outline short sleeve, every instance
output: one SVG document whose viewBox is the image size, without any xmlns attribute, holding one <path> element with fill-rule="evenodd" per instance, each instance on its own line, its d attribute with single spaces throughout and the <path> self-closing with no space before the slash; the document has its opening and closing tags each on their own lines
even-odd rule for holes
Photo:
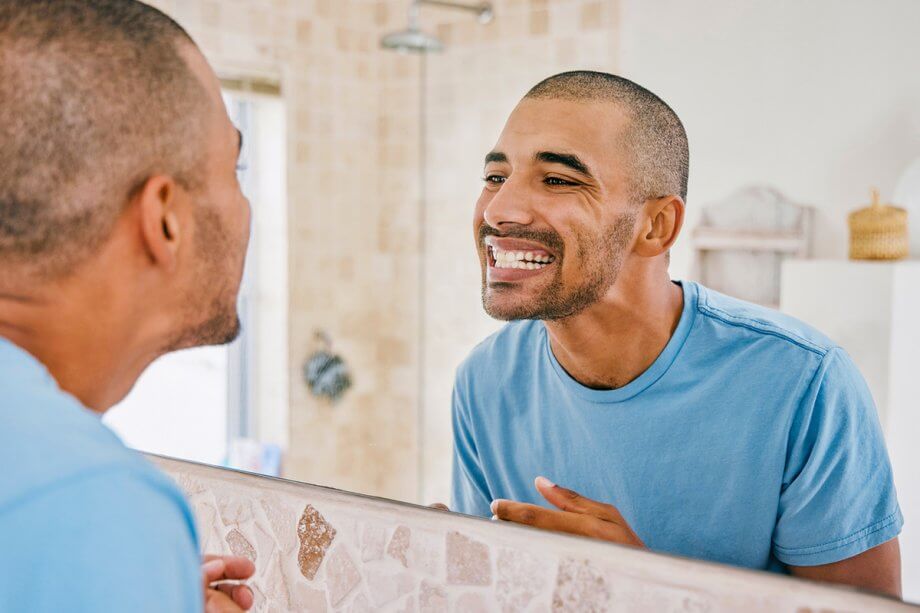
<svg viewBox="0 0 920 613">
<path fill-rule="evenodd" d="M 461 367 L 455 382 L 452 404 L 453 453 L 451 509 L 460 513 L 485 517 L 491 516 L 491 500 L 475 444 L 471 421 L 471 414 L 468 399 L 468 386 Z"/>
<path fill-rule="evenodd" d="M 894 486 L 892 471 L 873 399 L 864 379 L 845 352 L 837 347 L 826 354 L 820 364 L 791 425 L 783 483 L 773 541 L 775 556 L 786 565 L 811 566 L 836 562 L 853 557 L 897 536 L 903 524 Z"/>
<path fill-rule="evenodd" d="M 186 504 L 179 494 L 163 487 L 156 479 L 117 468 L 77 478 L 32 497 L 0 515 L 4 540 L 4 559 L 0 564 L 7 587 L 0 589 L 0 610 L 26 610 L 38 612 L 174 611 L 196 613 L 203 609 L 200 562 L 192 520 Z"/>
</svg>

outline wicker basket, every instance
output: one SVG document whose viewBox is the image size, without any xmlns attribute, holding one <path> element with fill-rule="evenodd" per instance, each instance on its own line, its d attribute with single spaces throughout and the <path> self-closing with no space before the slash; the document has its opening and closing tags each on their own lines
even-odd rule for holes
<svg viewBox="0 0 920 613">
<path fill-rule="evenodd" d="M 904 209 L 880 203 L 878 190 L 872 189 L 872 205 L 849 214 L 850 240 L 850 258 L 856 260 L 895 260 L 907 258 L 909 249 L 908 226 L 908 214 Z"/>
</svg>

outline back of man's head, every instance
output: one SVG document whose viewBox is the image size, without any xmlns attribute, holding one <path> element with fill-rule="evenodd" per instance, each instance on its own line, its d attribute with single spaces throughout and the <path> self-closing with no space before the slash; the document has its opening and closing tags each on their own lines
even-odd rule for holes
<svg viewBox="0 0 920 613">
<path fill-rule="evenodd" d="M 623 138 L 630 170 L 633 196 L 639 201 L 675 194 L 686 200 L 689 169 L 689 148 L 685 128 L 675 112 L 654 93 L 628 79 L 608 73 L 589 71 L 572 71 L 555 75 L 544 80 L 530 90 L 524 99 L 557 99 L 587 102 L 608 101 L 616 104 L 626 113 L 628 124 Z"/>
<path fill-rule="evenodd" d="M 90 255 L 110 233 L 129 196 L 153 173 L 168 173 L 187 188 L 193 189 L 203 155 L 201 143 L 207 93 L 184 59 L 194 45 L 184 30 L 162 12 L 135 0 L 0 0 L 0 267 L 43 277 L 65 275 Z"/>
</svg>

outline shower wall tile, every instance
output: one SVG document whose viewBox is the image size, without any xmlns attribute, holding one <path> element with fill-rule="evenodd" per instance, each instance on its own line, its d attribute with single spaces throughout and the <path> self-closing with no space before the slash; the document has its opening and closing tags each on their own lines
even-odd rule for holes
<svg viewBox="0 0 920 613">
<path fill-rule="evenodd" d="M 418 244 L 418 67 L 416 59 L 378 51 L 378 40 L 384 30 L 405 19 L 408 1 L 344 0 L 152 0 L 189 30 L 221 77 L 264 77 L 280 83 L 288 114 L 289 297 L 290 407 L 272 407 L 268 409 L 288 412 L 289 439 L 283 470 L 288 477 L 412 501 L 418 498 Z M 314 331 L 325 330 L 333 340 L 333 350 L 341 354 L 352 369 L 355 388 L 334 408 L 308 395 L 300 375 L 303 362 L 316 347 Z"/>
<path fill-rule="evenodd" d="M 190 498 L 205 551 L 212 553 L 238 553 L 254 559 L 257 570 L 252 582 L 256 612 L 421 612 L 495 613 L 534 612 L 733 611 L 920 611 L 890 600 L 783 577 L 647 553 L 623 547 L 477 519 L 296 483 L 156 457 L 151 459 L 174 478 Z"/>
</svg>

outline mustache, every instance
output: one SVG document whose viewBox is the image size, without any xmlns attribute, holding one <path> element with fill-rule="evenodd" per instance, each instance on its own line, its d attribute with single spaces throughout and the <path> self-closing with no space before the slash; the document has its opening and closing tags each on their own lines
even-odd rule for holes
<svg viewBox="0 0 920 613">
<path fill-rule="evenodd" d="M 480 247 L 484 246 L 485 237 L 494 236 L 502 238 L 512 238 L 531 241 L 542 244 L 547 247 L 552 251 L 561 256 L 564 249 L 564 242 L 557 232 L 546 230 L 533 230 L 522 228 L 515 228 L 502 232 L 484 222 L 480 227 L 478 231 L 478 239 Z"/>
</svg>

